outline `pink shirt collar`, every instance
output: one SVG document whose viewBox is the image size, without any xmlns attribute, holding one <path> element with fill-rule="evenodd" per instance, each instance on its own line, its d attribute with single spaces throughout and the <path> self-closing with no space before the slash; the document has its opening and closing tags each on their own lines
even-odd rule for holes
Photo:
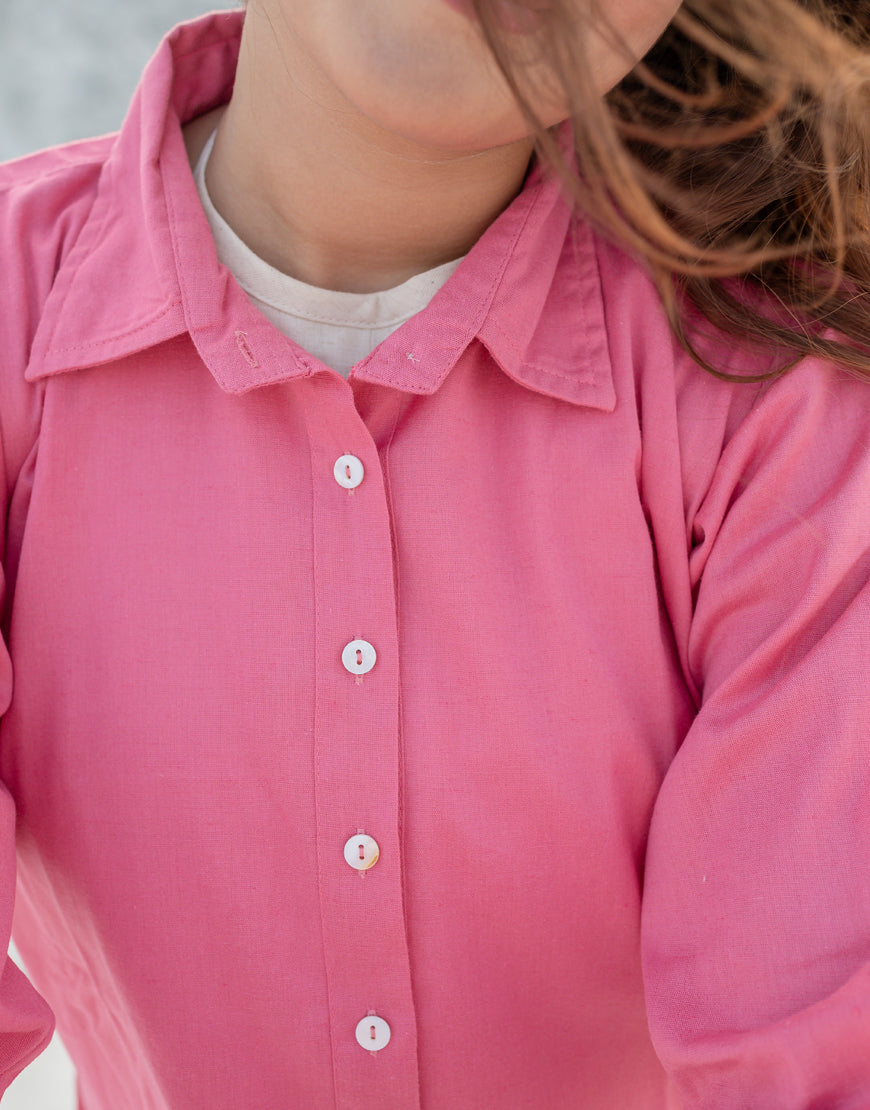
<svg viewBox="0 0 870 1110">
<path fill-rule="evenodd" d="M 92 211 L 58 275 L 34 341 L 29 380 L 115 360 L 189 332 L 203 360 L 222 389 L 233 394 L 315 373 L 322 366 L 263 319 L 218 260 L 189 166 L 181 126 L 230 98 L 243 19 L 240 11 L 212 15 L 178 26 L 165 40 L 149 66 L 119 135 L 113 140 Z M 507 376 L 535 391 L 609 412 L 615 401 L 593 235 L 579 222 L 574 237 L 565 234 L 572 216 L 558 184 L 535 166 L 522 193 L 480 239 L 454 276 L 425 310 L 399 329 L 380 349 L 378 358 L 361 362 L 353 377 L 420 394 L 434 393 L 470 343 L 482 341 Z M 114 297 L 94 297 L 93 289 L 106 287 L 106 274 L 119 275 Z M 582 305 L 580 315 L 566 323 L 564 309 L 565 304 Z"/>
</svg>

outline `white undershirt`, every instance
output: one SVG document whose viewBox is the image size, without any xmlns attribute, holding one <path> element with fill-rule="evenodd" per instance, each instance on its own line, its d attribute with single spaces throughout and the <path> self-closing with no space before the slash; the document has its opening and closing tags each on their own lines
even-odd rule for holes
<svg viewBox="0 0 870 1110">
<path fill-rule="evenodd" d="M 398 327 L 424 308 L 455 271 L 462 259 L 455 260 L 418 275 L 390 290 L 363 294 L 325 290 L 296 280 L 266 263 L 241 240 L 214 207 L 206 187 L 205 171 L 215 138 L 214 133 L 205 146 L 194 171 L 197 189 L 215 241 L 219 261 L 228 268 L 252 302 L 275 327 L 325 364 L 347 378 L 354 365 L 369 354 Z"/>
</svg>

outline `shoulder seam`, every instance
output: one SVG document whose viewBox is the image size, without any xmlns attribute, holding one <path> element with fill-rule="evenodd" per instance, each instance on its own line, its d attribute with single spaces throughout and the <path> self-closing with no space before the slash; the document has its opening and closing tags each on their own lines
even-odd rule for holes
<svg viewBox="0 0 870 1110">
<path fill-rule="evenodd" d="M 89 166 L 99 169 L 104 167 L 112 142 L 117 137 L 113 134 L 102 137 L 79 140 L 60 146 L 32 152 L 0 164 L 0 192 L 48 181 L 67 172 Z M 43 165 L 55 151 L 62 156 L 62 160 L 50 166 Z M 32 173 L 22 174 L 21 170 L 29 161 L 34 163 Z M 77 147 L 83 148 L 79 157 L 67 157 L 67 152 L 74 153 Z M 7 177 L 7 171 L 16 171 Z M 95 149 L 96 143 L 101 145 Z"/>
</svg>

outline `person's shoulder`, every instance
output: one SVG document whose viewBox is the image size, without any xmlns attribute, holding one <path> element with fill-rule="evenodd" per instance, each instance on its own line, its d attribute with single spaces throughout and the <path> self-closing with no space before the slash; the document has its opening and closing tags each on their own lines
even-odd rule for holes
<svg viewBox="0 0 870 1110">
<path fill-rule="evenodd" d="M 0 163 L 0 193 L 19 188 L 47 183 L 65 174 L 74 173 L 88 167 L 99 169 L 105 161 L 117 138 L 116 133 L 102 136 L 78 140 L 40 150 Z"/>
<path fill-rule="evenodd" d="M 116 137 L 112 135 L 94 139 L 83 140 L 43 150 L 0 164 L 0 247 L 9 265 L 8 252 L 26 250 L 42 245 L 54 235 L 67 236 L 77 213 L 85 218 L 95 198 L 100 177 Z"/>
<path fill-rule="evenodd" d="M 58 274 L 89 218 L 115 137 L 105 136 L 43 150 L 0 165 L 0 377 L 0 432 L 8 468 L 10 457 L 21 453 L 14 445 L 31 440 L 39 409 L 37 391 L 24 380 L 32 343 Z"/>
<path fill-rule="evenodd" d="M 102 174 L 116 137 L 108 136 L 75 142 L 43 150 L 0 164 L 0 280 L 4 288 L 4 310 L 0 317 L 0 332 L 5 332 L 8 344 L 8 329 L 25 309 L 26 317 L 33 319 L 49 292 L 55 276 L 87 219 L 97 195 Z"/>
<path fill-rule="evenodd" d="M 723 474 L 741 483 L 767 459 L 790 459 L 798 468 L 798 457 L 832 459 L 849 453 L 870 460 L 870 380 L 816 354 L 794 359 L 790 351 L 760 344 L 747 336 L 718 329 L 683 297 L 676 302 L 677 317 L 692 350 L 681 343 L 651 272 L 627 250 L 601 237 L 596 244 L 603 298 L 608 327 L 608 345 L 619 395 L 635 407 L 644 451 L 651 457 L 674 446 L 687 491 L 686 504 L 697 503 Z"/>
</svg>

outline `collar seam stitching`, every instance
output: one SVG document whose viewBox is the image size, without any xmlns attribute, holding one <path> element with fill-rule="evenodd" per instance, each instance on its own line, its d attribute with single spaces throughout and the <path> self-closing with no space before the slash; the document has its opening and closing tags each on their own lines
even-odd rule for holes
<svg viewBox="0 0 870 1110">
<path fill-rule="evenodd" d="M 547 367 L 543 363 L 524 358 L 523 354 L 513 337 L 508 334 L 495 320 L 491 319 L 488 323 L 490 327 L 498 333 L 521 363 L 536 370 L 543 375 L 568 382 L 577 383 L 585 385 L 596 385 L 600 379 L 594 367 L 588 367 L 584 372 L 576 374 L 568 374 Z"/>
<path fill-rule="evenodd" d="M 166 304 L 161 310 L 150 317 L 144 322 L 128 329 L 101 338 L 90 340 L 85 343 L 60 347 L 56 347 L 50 342 L 46 350 L 46 354 L 64 354 L 98 349 L 105 346 L 135 335 L 140 332 L 148 329 L 174 309 L 180 306 L 181 300 L 175 299 Z"/>
</svg>

